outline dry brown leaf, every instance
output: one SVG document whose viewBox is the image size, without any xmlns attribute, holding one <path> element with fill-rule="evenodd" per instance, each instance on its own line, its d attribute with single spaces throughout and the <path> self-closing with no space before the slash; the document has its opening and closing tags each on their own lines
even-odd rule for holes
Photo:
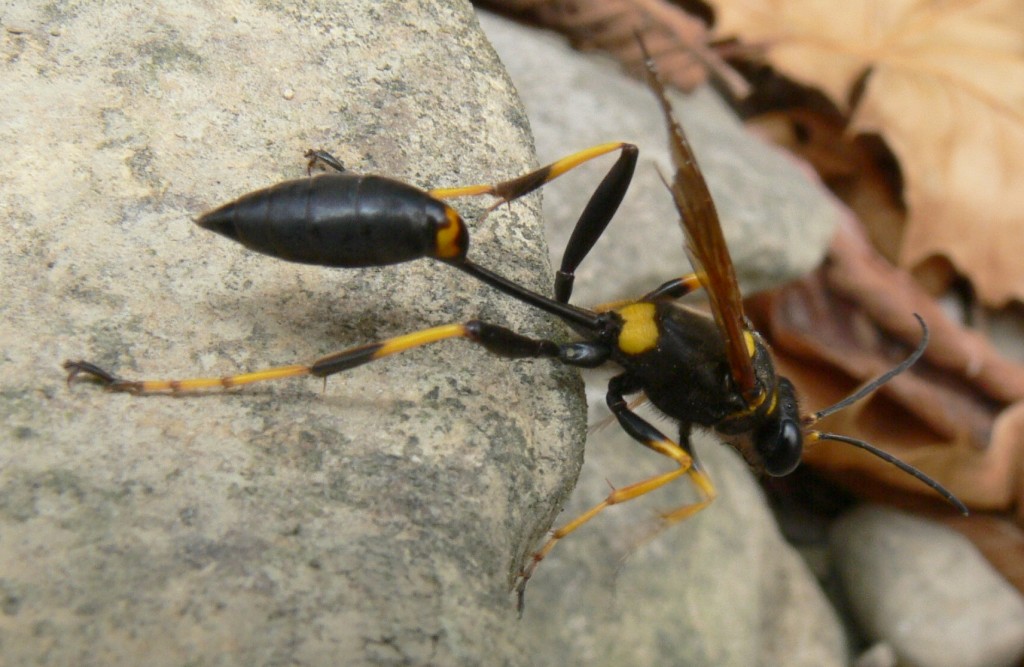
<svg viewBox="0 0 1024 667">
<path fill-rule="evenodd" d="M 752 318 L 769 337 L 785 374 L 792 375 L 812 411 L 836 401 L 857 385 L 893 367 L 920 338 L 920 329 L 909 313 L 920 313 L 928 323 L 932 339 L 922 362 L 884 387 L 876 397 L 835 415 L 827 428 L 869 440 L 911 460 L 929 459 L 934 469 L 971 507 L 1006 510 L 1024 499 L 1024 366 L 1003 358 L 984 338 L 957 325 L 901 271 L 890 266 L 874 252 L 856 228 L 848 224 L 840 227 L 824 266 L 806 278 L 767 295 L 756 297 L 750 301 Z M 880 477 L 912 489 L 882 463 L 832 447 L 819 460 L 817 452 L 809 457 L 828 467 L 832 455 L 843 469 L 857 459 Z"/>
<path fill-rule="evenodd" d="M 888 261 L 897 262 L 906 218 L 906 210 L 901 199 L 899 179 L 891 165 L 892 157 L 877 138 L 860 135 L 852 138 L 846 131 L 846 122 L 841 117 L 798 106 L 780 110 L 761 112 L 746 121 L 748 128 L 808 162 L 830 190 L 849 207 L 864 227 L 873 245 Z"/>
<path fill-rule="evenodd" d="M 904 172 L 910 217 L 900 257 L 901 265 L 914 266 L 935 255 L 946 256 L 973 282 L 982 301 L 999 307 L 1011 299 L 1024 300 L 1024 165 L 1024 3 L 1019 0 L 850 0 L 836 4 L 811 0 L 711 0 L 718 16 L 718 31 L 763 48 L 771 64 L 799 82 L 818 87 L 843 109 L 853 103 L 851 129 L 881 133 L 897 156 Z M 862 94 L 851 100 L 862 81 Z"/>
<path fill-rule="evenodd" d="M 947 517 L 943 519 L 945 523 L 968 537 L 985 557 L 1020 591 L 1024 593 L 1024 531 L 1021 526 L 1001 517 L 985 515 L 977 515 L 969 517 Z"/>
<path fill-rule="evenodd" d="M 1001 357 L 985 339 L 958 326 L 904 273 L 883 261 L 852 224 L 841 225 L 824 266 L 801 281 L 748 301 L 748 313 L 771 342 L 778 371 L 795 382 L 807 412 L 830 405 L 904 358 L 922 335 L 910 313 L 919 312 L 929 324 L 931 342 L 922 361 L 870 397 L 822 421 L 821 429 L 863 439 L 919 468 L 951 490 L 974 511 L 986 512 L 983 525 L 953 521 L 953 526 L 975 541 L 1008 578 L 1024 592 L 1024 572 L 1002 553 L 1021 553 L 1024 522 L 1024 366 Z M 867 453 L 838 443 L 822 442 L 807 450 L 804 461 L 862 496 L 949 519 L 951 514 L 934 493 L 909 476 Z"/>
<path fill-rule="evenodd" d="M 655 60 L 662 75 L 668 83 L 683 90 L 692 90 L 706 80 L 709 71 L 721 80 L 736 97 L 744 97 L 750 89 L 746 81 L 732 69 L 708 43 L 708 28 L 705 22 L 683 10 L 679 5 L 666 0 L 476 0 L 475 4 L 556 30 L 566 35 L 576 48 L 583 50 L 601 49 L 609 52 L 638 73 L 642 72 L 642 54 L 636 40 L 638 33 Z"/>
</svg>

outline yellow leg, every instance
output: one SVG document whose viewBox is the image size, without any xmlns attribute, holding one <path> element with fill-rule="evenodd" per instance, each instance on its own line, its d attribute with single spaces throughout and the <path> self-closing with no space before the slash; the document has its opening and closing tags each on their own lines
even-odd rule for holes
<svg viewBox="0 0 1024 667">
<path fill-rule="evenodd" d="M 64 367 L 68 372 L 68 382 L 83 374 L 90 376 L 111 390 L 135 394 L 184 393 L 212 389 L 227 389 L 251 383 L 310 375 L 324 377 L 383 357 L 427 344 L 451 338 L 474 338 L 475 334 L 469 325 L 450 324 L 399 336 L 376 343 L 357 347 L 324 357 L 308 365 L 290 365 L 273 367 L 249 373 L 207 378 L 193 378 L 178 380 L 146 380 L 136 381 L 122 379 L 87 361 L 66 361 Z"/>
<path fill-rule="evenodd" d="M 668 281 L 637 300 L 627 299 L 603 303 L 592 306 L 589 309 L 599 313 L 615 310 L 640 301 L 652 301 L 660 299 L 678 299 L 701 288 L 697 274 L 689 274 L 678 278 Z"/>
<path fill-rule="evenodd" d="M 698 274 L 692 273 L 666 282 L 650 292 L 643 296 L 641 300 L 649 301 L 661 299 L 678 299 L 701 288 L 702 284 Z"/>
<path fill-rule="evenodd" d="M 450 188 L 430 189 L 429 194 L 435 198 L 442 199 L 482 195 L 486 194 L 498 197 L 499 201 L 490 207 L 491 209 L 523 196 L 551 181 L 583 163 L 622 148 L 628 144 L 621 142 L 612 142 L 588 148 L 565 157 L 541 168 L 516 178 L 494 184 L 481 184 Z"/>
<path fill-rule="evenodd" d="M 639 497 L 659 488 L 683 475 L 687 472 L 686 468 L 681 467 L 676 469 L 618 489 L 614 489 L 602 502 L 594 506 L 568 523 L 553 531 L 546 543 L 533 554 L 531 563 L 523 574 L 523 580 L 528 579 L 537 566 L 553 549 L 557 543 L 592 519 L 607 508 Z"/>
<path fill-rule="evenodd" d="M 717 498 L 717 492 L 710 478 L 702 471 L 696 468 L 691 468 L 688 472 L 692 481 L 702 496 L 702 500 L 694 503 L 689 503 L 669 512 L 662 513 L 659 517 L 660 521 L 654 529 L 630 546 L 628 553 L 623 557 L 623 561 L 635 552 L 654 540 L 659 535 L 674 524 L 688 519 L 710 505 Z"/>
<path fill-rule="evenodd" d="M 552 532 L 551 536 L 533 555 L 530 562 L 521 574 L 517 590 L 519 611 L 523 608 L 526 585 L 541 561 L 553 550 L 557 543 L 592 519 L 607 508 L 639 497 L 657 489 L 685 475 L 689 475 L 705 499 L 699 502 L 674 511 L 662 517 L 666 526 L 686 518 L 707 506 L 713 501 L 716 495 L 713 484 L 708 476 L 694 466 L 692 457 L 680 445 L 668 440 L 662 440 L 642 443 L 650 448 L 676 461 L 678 468 L 612 491 L 603 501 Z"/>
<path fill-rule="evenodd" d="M 662 530 L 677 522 L 687 519 L 710 505 L 717 498 L 717 492 L 711 479 L 702 471 L 692 468 L 689 472 L 691 479 L 703 497 L 701 501 L 682 506 L 661 516 L 661 526 Z"/>
<path fill-rule="evenodd" d="M 454 338 L 462 338 L 481 345 L 491 353 L 510 358 L 558 358 L 562 356 L 561 345 L 549 340 L 530 338 L 500 326 L 477 320 L 472 320 L 462 324 L 449 324 L 398 336 L 378 342 L 351 348 L 319 359 L 308 365 L 293 365 L 274 367 L 250 373 L 211 378 L 195 378 L 180 380 L 123 380 L 88 361 L 66 361 L 63 366 L 68 372 L 68 383 L 80 375 L 90 376 L 110 390 L 136 394 L 181 393 L 210 389 L 226 389 L 255 382 L 310 375 L 317 377 L 326 377 L 387 356 L 432 343 Z"/>
</svg>

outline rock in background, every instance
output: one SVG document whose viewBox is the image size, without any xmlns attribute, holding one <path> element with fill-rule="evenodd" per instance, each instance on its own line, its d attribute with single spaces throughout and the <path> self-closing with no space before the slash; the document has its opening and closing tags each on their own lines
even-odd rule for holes
<svg viewBox="0 0 1024 667">
<path fill-rule="evenodd" d="M 966 538 L 936 523 L 892 509 L 865 504 L 842 517 L 832 528 L 831 538 L 836 564 L 852 612 L 871 640 L 890 645 L 905 663 L 930 667 L 1009 667 L 1019 665 L 1024 654 L 1024 600 L 991 566 Z"/>
</svg>

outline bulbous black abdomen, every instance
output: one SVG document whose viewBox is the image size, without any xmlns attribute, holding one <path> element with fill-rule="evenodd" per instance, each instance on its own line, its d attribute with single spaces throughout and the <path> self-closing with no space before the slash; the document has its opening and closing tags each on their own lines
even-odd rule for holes
<svg viewBox="0 0 1024 667">
<path fill-rule="evenodd" d="M 337 267 L 365 267 L 399 263 L 435 254 L 438 230 L 450 223 L 447 206 L 420 189 L 389 178 L 344 173 L 287 181 L 247 194 L 199 217 L 197 224 L 239 242 L 250 249 L 289 261 Z"/>
</svg>

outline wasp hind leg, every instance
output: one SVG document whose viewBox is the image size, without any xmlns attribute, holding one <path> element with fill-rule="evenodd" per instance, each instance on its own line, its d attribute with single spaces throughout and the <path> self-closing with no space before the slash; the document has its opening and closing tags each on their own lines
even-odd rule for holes
<svg viewBox="0 0 1024 667">
<path fill-rule="evenodd" d="M 634 173 L 638 155 L 636 146 L 622 142 L 610 142 L 579 151 L 536 170 L 515 178 L 494 184 L 483 184 L 431 190 L 430 194 L 440 200 L 466 196 L 491 195 L 499 199 L 488 211 L 528 194 L 588 161 L 618 150 L 621 154 L 595 190 L 579 218 L 565 250 L 560 268 L 556 274 L 555 293 L 557 302 L 567 303 L 571 294 L 575 270 L 601 236 L 620 205 Z"/>
<path fill-rule="evenodd" d="M 440 199 L 485 195 L 492 195 L 500 200 L 491 206 L 491 210 L 528 194 L 586 162 L 617 150 L 622 151 L 619 159 L 609 172 L 602 184 L 610 179 L 614 181 L 622 180 L 622 175 L 617 173 L 628 167 L 629 174 L 621 188 L 624 192 L 632 175 L 638 151 L 632 144 L 621 142 L 610 142 L 585 149 L 567 156 L 545 166 L 518 177 L 492 184 L 479 184 L 449 188 L 436 188 L 428 191 L 431 196 Z"/>
<path fill-rule="evenodd" d="M 273 380 L 310 374 L 310 366 L 294 365 L 273 367 L 254 372 L 227 376 L 195 378 L 176 380 L 130 380 L 119 377 L 91 362 L 80 360 L 67 360 L 62 365 L 67 372 L 67 381 L 69 385 L 84 377 L 92 380 L 110 391 L 141 395 L 171 393 L 180 394 L 212 389 L 227 389 L 256 382 Z"/>
<path fill-rule="evenodd" d="M 303 376 L 326 377 L 388 356 L 428 344 L 454 338 L 462 338 L 481 345 L 491 353 L 508 358 L 555 358 L 569 365 L 589 367 L 603 363 L 610 353 L 605 346 L 595 343 L 581 343 L 559 344 L 549 340 L 530 338 L 503 327 L 478 320 L 472 320 L 465 323 L 444 325 L 394 337 L 379 342 L 358 346 L 318 359 L 312 363 L 272 367 L 254 372 L 224 376 L 175 380 L 125 380 L 88 361 L 67 361 L 62 365 L 68 373 L 67 379 L 70 384 L 80 376 L 88 376 L 112 391 L 136 394 L 180 394 L 212 389 L 221 390 L 258 382 Z"/>
</svg>

